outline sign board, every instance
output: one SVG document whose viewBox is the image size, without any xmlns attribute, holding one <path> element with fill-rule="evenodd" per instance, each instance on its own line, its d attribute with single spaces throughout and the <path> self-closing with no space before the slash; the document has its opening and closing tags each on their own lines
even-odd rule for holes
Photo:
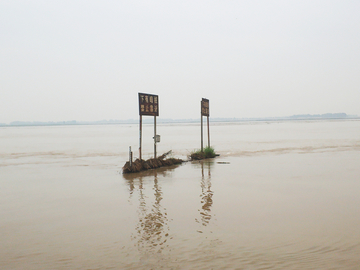
<svg viewBox="0 0 360 270">
<path fill-rule="evenodd" d="M 158 95 L 147 94 L 143 93 L 138 93 L 139 101 L 139 115 L 159 116 L 159 100 Z"/>
<path fill-rule="evenodd" d="M 154 137 L 153 138 L 157 144 L 158 143 L 160 142 L 160 135 L 157 135 Z"/>
<path fill-rule="evenodd" d="M 202 98 L 201 105 L 201 114 L 202 116 L 206 116 L 209 117 L 209 100 L 204 98 Z"/>
</svg>

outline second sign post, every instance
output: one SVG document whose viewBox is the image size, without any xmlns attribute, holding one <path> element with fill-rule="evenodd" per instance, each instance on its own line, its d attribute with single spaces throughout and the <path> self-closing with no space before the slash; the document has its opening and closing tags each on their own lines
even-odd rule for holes
<svg viewBox="0 0 360 270">
<path fill-rule="evenodd" d="M 156 134 L 156 116 L 159 116 L 159 100 L 158 95 L 149 94 L 143 93 L 138 93 L 139 103 L 139 114 L 140 118 L 139 133 L 139 155 L 140 161 L 142 158 L 142 117 L 143 115 L 154 116 L 154 158 L 156 158 L 156 143 L 160 141 L 160 136 Z"/>
<path fill-rule="evenodd" d="M 207 118 L 208 143 L 208 147 L 210 147 L 210 140 L 209 123 L 209 100 L 204 98 L 202 98 L 201 103 L 201 152 L 203 152 L 203 116 L 206 116 Z"/>
</svg>

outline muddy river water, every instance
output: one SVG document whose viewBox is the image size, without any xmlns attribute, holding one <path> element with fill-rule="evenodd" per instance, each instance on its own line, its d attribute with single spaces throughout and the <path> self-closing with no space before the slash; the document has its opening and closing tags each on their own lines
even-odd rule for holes
<svg viewBox="0 0 360 270">
<path fill-rule="evenodd" d="M 0 269 L 360 269 L 360 121 L 333 121 L 300 121 L 221 123 L 211 123 L 211 142 L 220 157 L 200 162 L 187 162 L 182 165 L 123 176 L 121 169 L 128 157 L 128 147 L 132 146 L 134 157 L 138 156 L 138 125 L 124 125 L 21 127 L 0 128 Z M 193 150 L 200 147 L 200 124 L 161 124 L 157 129 L 162 138 L 157 148 L 160 154 L 172 149 L 174 157 L 185 158 Z M 153 154 L 152 125 L 144 125 L 143 157 L 148 158 Z"/>
</svg>

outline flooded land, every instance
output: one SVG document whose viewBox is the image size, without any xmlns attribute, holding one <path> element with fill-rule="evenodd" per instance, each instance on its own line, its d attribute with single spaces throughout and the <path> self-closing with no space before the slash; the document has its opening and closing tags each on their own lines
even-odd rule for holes
<svg viewBox="0 0 360 270">
<path fill-rule="evenodd" d="M 123 175 L 121 169 L 128 158 L 128 148 L 132 146 L 134 157 L 138 157 L 138 125 L 15 127 L 0 128 L 0 269 L 358 269 L 360 262 L 360 121 L 322 121 L 245 122 L 237 123 L 210 123 L 211 143 L 220 157 Z M 200 124 L 164 124 L 157 127 L 162 140 L 158 145 L 158 154 L 172 150 L 172 157 L 186 159 L 190 152 L 200 147 Z M 147 159 L 153 155 L 152 125 L 143 125 L 143 156 Z"/>
</svg>

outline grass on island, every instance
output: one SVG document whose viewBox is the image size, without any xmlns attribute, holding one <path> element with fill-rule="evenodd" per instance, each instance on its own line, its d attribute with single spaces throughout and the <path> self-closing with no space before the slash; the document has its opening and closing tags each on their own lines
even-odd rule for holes
<svg viewBox="0 0 360 270">
<path fill-rule="evenodd" d="M 195 151 L 190 154 L 190 159 L 193 160 L 199 160 L 209 158 L 214 158 L 216 155 L 214 148 L 210 147 L 205 147 L 202 153 L 201 150 L 199 150 Z"/>
<path fill-rule="evenodd" d="M 173 158 L 169 158 L 165 159 L 167 155 L 171 154 L 171 150 L 156 158 L 151 158 L 147 160 L 137 159 L 130 165 L 129 161 L 126 162 L 122 169 L 123 173 L 123 174 L 132 173 L 138 172 L 146 170 L 153 169 L 166 166 L 176 165 L 180 164 L 185 161 L 181 159 Z"/>
</svg>

